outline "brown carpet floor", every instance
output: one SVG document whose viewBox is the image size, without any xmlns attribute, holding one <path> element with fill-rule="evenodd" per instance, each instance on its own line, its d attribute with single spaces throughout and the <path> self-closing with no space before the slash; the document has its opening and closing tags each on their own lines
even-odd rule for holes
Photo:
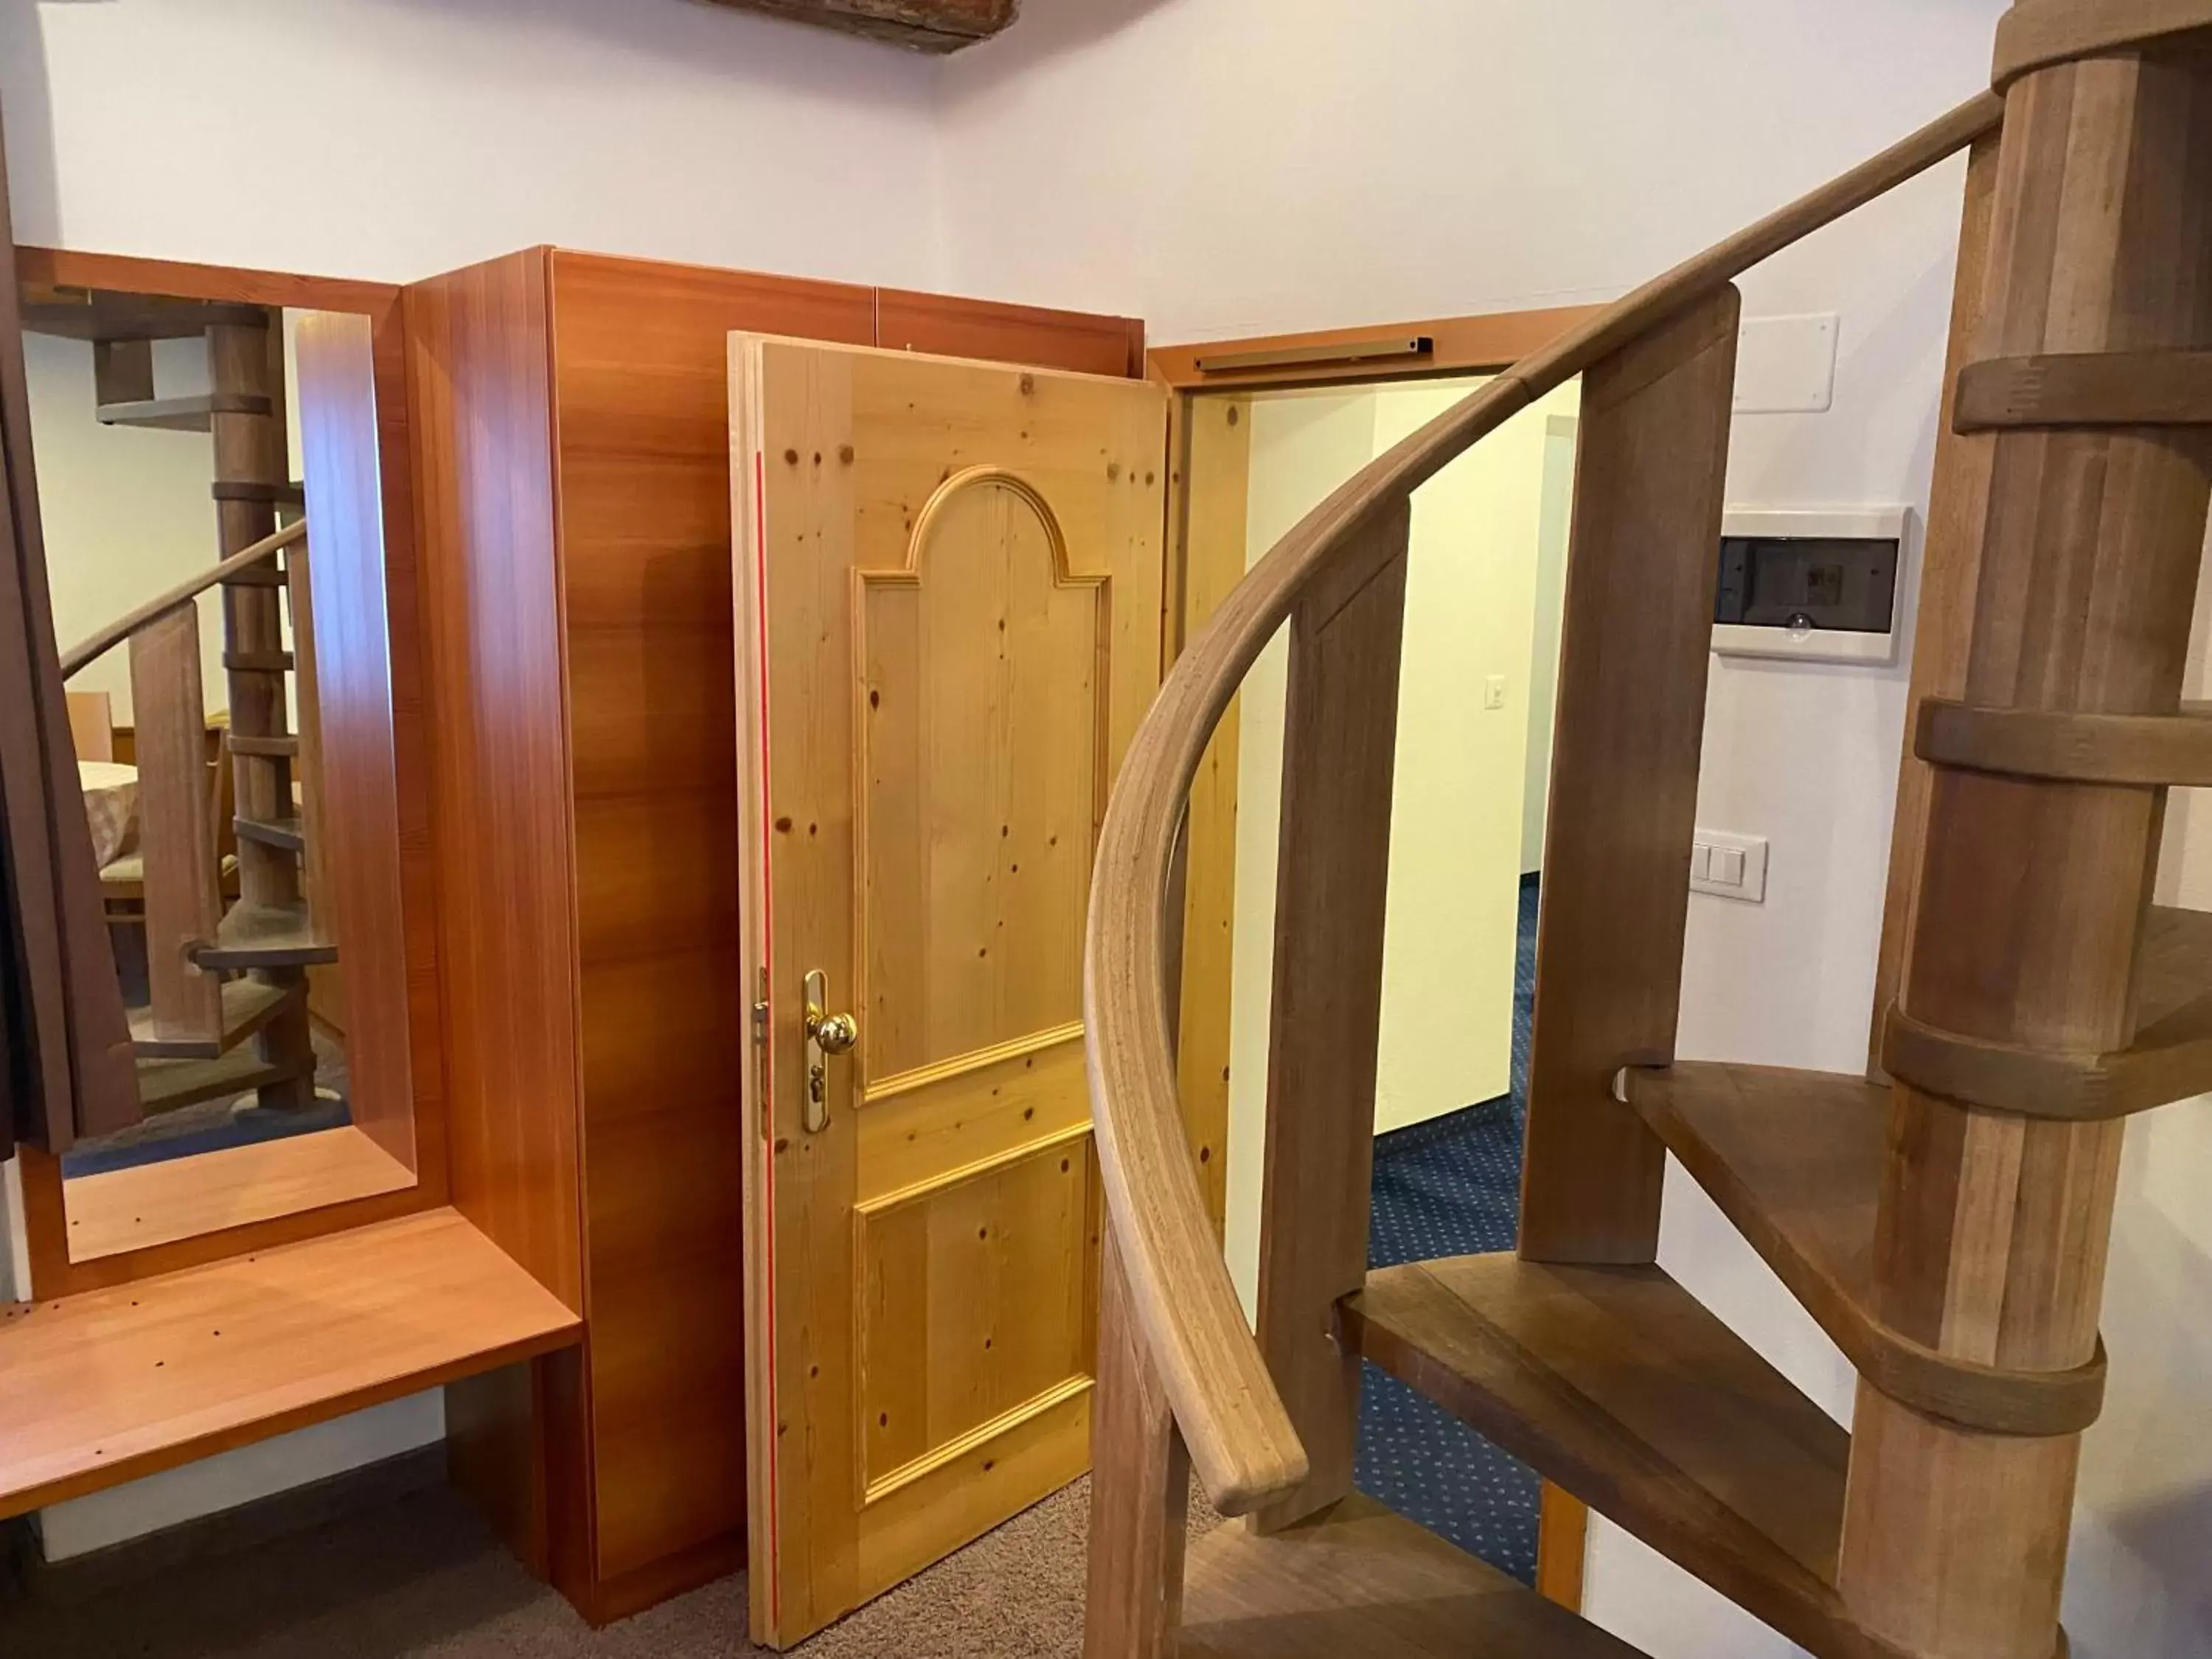
<svg viewBox="0 0 2212 1659">
<path fill-rule="evenodd" d="M 440 1486 L 231 1554 L 173 1567 L 87 1599 L 34 1597 L 0 1613 L 0 1655 L 9 1659 L 742 1659 L 763 1652 L 746 1641 L 746 1581 L 737 1574 L 601 1632 L 592 1632 L 556 1594 L 529 1578 L 454 1494 Z M 1055 1659 L 1080 1653 L 1088 1482 L 1055 1495 L 793 1650 L 799 1659 Z M 1212 1519 L 1194 1505 L 1194 1527 L 1203 1529 Z"/>
</svg>

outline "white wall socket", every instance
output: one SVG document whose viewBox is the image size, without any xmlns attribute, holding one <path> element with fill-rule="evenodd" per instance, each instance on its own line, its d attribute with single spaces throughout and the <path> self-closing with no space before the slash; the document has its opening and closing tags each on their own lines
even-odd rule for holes
<svg viewBox="0 0 2212 1659">
<path fill-rule="evenodd" d="M 1765 837 L 1747 836 L 1700 828 L 1695 830 L 1690 884 L 1692 891 L 1753 903 L 1763 902 L 1765 890 L 1769 844 Z"/>
</svg>

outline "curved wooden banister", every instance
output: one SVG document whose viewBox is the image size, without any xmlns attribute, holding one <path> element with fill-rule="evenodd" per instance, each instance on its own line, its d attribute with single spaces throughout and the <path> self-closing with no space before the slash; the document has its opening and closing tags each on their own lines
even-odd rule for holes
<svg viewBox="0 0 2212 1659">
<path fill-rule="evenodd" d="M 1875 158 L 1649 283 L 1493 380 L 1370 464 L 1304 519 L 1236 587 L 1176 665 L 1128 750 L 1102 829 L 1088 925 L 1084 1000 L 1097 1146 L 1132 1310 L 1195 1468 L 1218 1510 L 1244 1514 L 1293 1489 L 1305 1478 L 1309 1460 L 1240 1308 L 1200 1191 L 1177 1097 L 1166 979 L 1170 863 L 1190 787 L 1206 744 L 1253 662 L 1305 593 L 1358 546 L 1360 535 L 1468 447 L 1532 402 L 1709 296 L 1754 264 L 1955 154 L 1999 126 L 2003 100 L 1985 92 Z"/>
<path fill-rule="evenodd" d="M 197 598 L 199 593 L 303 539 L 307 531 L 304 518 L 252 544 L 130 611 L 62 653 L 61 673 L 66 680 L 166 611 Z"/>
</svg>

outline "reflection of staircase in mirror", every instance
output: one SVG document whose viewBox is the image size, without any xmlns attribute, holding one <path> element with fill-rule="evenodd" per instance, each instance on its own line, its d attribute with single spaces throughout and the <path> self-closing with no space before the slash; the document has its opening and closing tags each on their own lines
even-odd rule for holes
<svg viewBox="0 0 2212 1659">
<path fill-rule="evenodd" d="M 220 562 L 128 613 L 64 654 L 65 676 L 125 642 L 130 653 L 137 790 L 138 844 L 100 871 L 111 919 L 143 920 L 147 1001 L 131 1016 L 143 1106 L 149 1115 L 252 1093 L 263 1108 L 296 1112 L 314 1104 L 317 1063 L 309 1010 L 334 998 L 337 951 L 316 823 L 322 792 L 306 523 L 276 526 L 280 508 L 298 509 L 302 492 L 288 480 L 282 313 L 271 308 L 61 288 L 27 295 L 26 329 L 92 343 L 97 416 L 103 424 L 210 433 Z M 204 708 L 198 595 L 220 588 L 229 712 L 210 723 Z M 207 343 L 207 392 L 161 398 L 155 390 L 154 343 L 197 337 Z"/>
</svg>

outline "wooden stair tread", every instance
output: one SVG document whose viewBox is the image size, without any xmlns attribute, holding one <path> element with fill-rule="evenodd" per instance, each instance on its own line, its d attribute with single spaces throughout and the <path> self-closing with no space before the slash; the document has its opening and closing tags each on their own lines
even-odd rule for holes
<svg viewBox="0 0 2212 1659">
<path fill-rule="evenodd" d="M 281 674 L 294 672 L 296 666 L 294 653 L 288 650 L 225 651 L 222 660 L 226 671 Z"/>
<path fill-rule="evenodd" d="M 214 943 L 195 948 L 192 960 L 205 968 L 240 969 L 315 965 L 337 960 L 337 943 L 319 934 L 306 904 L 257 905 L 242 902 L 233 907 L 219 924 Z"/>
<path fill-rule="evenodd" d="M 1922 701 L 1912 738 L 1912 752 L 1930 765 L 2046 781 L 2151 787 L 2212 787 L 2212 724 L 2200 706 L 2184 704 L 2173 714 L 2118 714 L 2081 710 L 1986 707 L 1931 697 Z"/>
<path fill-rule="evenodd" d="M 297 735 L 266 736 L 232 732 L 226 737 L 227 746 L 232 754 L 269 758 L 286 758 L 296 757 L 300 750 Z"/>
<path fill-rule="evenodd" d="M 215 1059 L 141 1059 L 137 1066 L 140 1106 L 149 1115 L 174 1110 L 209 1100 L 234 1097 L 292 1079 L 301 1067 L 265 1062 L 250 1048 L 238 1048 Z"/>
<path fill-rule="evenodd" d="M 2198 1002 L 2212 1002 L 2212 913 L 2154 905 L 2150 908 L 2146 927 L 2139 978 L 2138 1027 L 2148 1030 Z"/>
<path fill-rule="evenodd" d="M 2073 427 L 2212 424 L 2212 352 L 2174 349 L 2045 354 L 1972 362 L 1960 370 L 1954 410 L 1954 428 L 1961 433 L 2025 427 Z"/>
<path fill-rule="evenodd" d="M 1863 1320 L 1872 1299 L 1872 1252 L 1891 1089 L 1858 1076 L 1718 1063 L 1686 1062 L 1651 1074 L 1631 1073 L 1632 1103 L 1678 1159 L 1814 1318 L 1841 1345 L 1847 1321 Z"/>
<path fill-rule="evenodd" d="M 212 430 L 212 417 L 216 413 L 270 414 L 273 409 L 268 397 L 254 394 L 211 392 L 191 396 L 100 404 L 95 408 L 95 416 L 100 424 L 205 433 Z"/>
<path fill-rule="evenodd" d="M 131 1009 L 129 1020 L 135 1054 L 141 1059 L 214 1059 L 226 1053 L 271 1019 L 300 993 L 297 987 L 282 986 L 241 979 L 225 982 L 221 988 L 221 1035 L 208 1039 L 163 1038 L 155 1034 L 152 1011 L 148 1008 Z"/>
<path fill-rule="evenodd" d="M 297 479 L 281 482 L 218 478 L 210 485 L 210 498 L 217 501 L 244 501 L 283 507 L 299 508 L 304 506 L 304 482 Z"/>
<path fill-rule="evenodd" d="M 241 816 L 234 819 L 234 831 L 239 837 L 281 849 L 296 852 L 304 850 L 303 824 L 301 818 L 295 815 L 275 819 L 255 819 Z"/>
<path fill-rule="evenodd" d="M 1188 1659 L 1464 1659 L 1478 1655 L 1505 1659 L 1636 1659 L 1636 1650 L 1415 1524 L 1357 1493 L 1296 1527 L 1263 1537 L 1240 1522 L 1227 1522 L 1190 1545 L 1179 1651 Z"/>
<path fill-rule="evenodd" d="M 2136 1031 L 2128 1048 L 2101 1054 L 2034 1048 L 1988 1041 L 1922 1022 L 1908 1008 L 1891 1007 L 1883 1020 L 1882 1064 L 1892 1074 L 1931 1093 L 1986 1109 L 2062 1121 L 2097 1121 L 2123 1117 L 2212 1092 L 2212 914 L 2154 906 L 2148 915 L 2136 984 Z"/>
<path fill-rule="evenodd" d="M 2017 0 L 1998 26 L 1991 84 L 2001 93 L 2021 76 L 2042 67 L 2094 57 L 2140 53 L 2148 58 L 2212 55 L 2212 18 L 2199 0 L 2126 0 L 2084 6 L 2079 0 Z"/>
<path fill-rule="evenodd" d="M 1888 1395 L 1933 1416 L 1999 1432 L 2045 1434 L 2077 1431 L 2096 1419 L 2104 1396 L 2103 1358 L 2071 1372 L 2019 1373 L 1943 1357 L 1890 1329 L 1875 1314 L 1872 1257 L 1890 1106 L 1891 1088 L 1856 1076 L 1709 1062 L 1686 1062 L 1656 1069 L 1632 1068 L 1625 1075 L 1631 1104 L 1862 1375 Z"/>
<path fill-rule="evenodd" d="M 451 1208 L 444 1208 L 63 1300 L 11 1304 L 0 1312 L 0 1516 L 12 1516 L 567 1346 L 579 1339 L 579 1319 Z"/>
<path fill-rule="evenodd" d="M 1833 1588 L 1849 1446 L 1848 1434 L 1657 1267 L 1551 1267 L 1500 1254 L 1432 1261 L 1370 1273 L 1363 1291 L 1340 1304 L 1346 1340 L 1368 1359 L 1416 1389 L 1780 1632 L 1826 1659 L 1898 1659 L 1898 1655 L 1851 1624 Z"/>
<path fill-rule="evenodd" d="M 212 325 L 266 326 L 270 313 L 260 307 L 94 289 L 51 289 L 27 298 L 21 309 L 24 331 L 91 342 L 108 342 L 198 337 Z"/>
</svg>

